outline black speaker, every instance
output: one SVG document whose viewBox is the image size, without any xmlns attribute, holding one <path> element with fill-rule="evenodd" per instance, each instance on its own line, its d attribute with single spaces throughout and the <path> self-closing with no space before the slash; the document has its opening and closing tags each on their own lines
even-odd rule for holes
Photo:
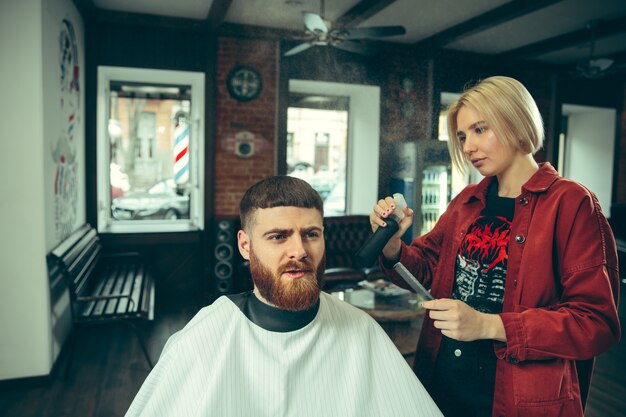
<svg viewBox="0 0 626 417">
<path fill-rule="evenodd" d="M 212 237 L 212 266 L 210 275 L 211 283 L 211 292 L 214 299 L 222 295 L 235 293 L 245 291 L 251 288 L 251 282 L 247 266 L 247 262 L 241 257 L 237 245 L 237 233 L 240 228 L 240 223 L 238 218 L 216 218 L 212 223 L 211 229 Z"/>
</svg>

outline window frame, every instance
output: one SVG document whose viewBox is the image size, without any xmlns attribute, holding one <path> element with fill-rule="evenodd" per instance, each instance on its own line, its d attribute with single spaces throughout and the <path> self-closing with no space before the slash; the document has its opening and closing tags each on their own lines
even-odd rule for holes
<svg viewBox="0 0 626 417">
<path fill-rule="evenodd" d="M 196 72 L 105 66 L 98 66 L 97 103 L 97 226 L 98 232 L 119 233 L 146 233 L 179 232 L 204 230 L 204 174 L 205 74 L 201 72 Z M 120 82 L 154 84 L 187 85 L 191 87 L 190 128 L 189 142 L 190 168 L 189 182 L 190 186 L 190 208 L 189 219 L 167 220 L 131 220 L 127 221 L 113 220 L 111 212 L 110 173 L 110 139 L 108 133 L 110 86 L 111 81 Z"/>
</svg>

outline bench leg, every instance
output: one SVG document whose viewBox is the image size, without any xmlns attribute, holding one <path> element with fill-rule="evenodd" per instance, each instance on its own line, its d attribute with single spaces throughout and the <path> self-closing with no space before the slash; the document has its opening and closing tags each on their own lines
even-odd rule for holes
<svg viewBox="0 0 626 417">
<path fill-rule="evenodd" d="M 62 380 L 66 381 L 71 369 L 73 360 L 76 349 L 77 340 L 79 333 L 83 328 L 97 325 L 102 323 L 93 322 L 86 325 L 75 325 L 72 331 L 68 337 L 67 357 L 64 369 L 62 375 Z M 133 327 L 135 334 L 136 335 L 145 358 L 151 370 L 154 366 L 150 357 L 139 327 L 131 321 L 124 320 L 122 323 L 126 323 Z"/>
<path fill-rule="evenodd" d="M 75 352 L 76 342 L 78 335 L 78 329 L 75 327 L 68 337 L 68 347 L 66 363 L 63 372 L 62 376 L 62 380 L 67 380 L 71 367 L 73 361 L 73 357 Z"/>
<path fill-rule="evenodd" d="M 129 322 L 128 322 L 134 329 L 138 340 L 142 350 L 150 368 L 151 369 L 153 368 L 153 364 L 142 336 L 140 330 L 135 323 Z"/>
</svg>

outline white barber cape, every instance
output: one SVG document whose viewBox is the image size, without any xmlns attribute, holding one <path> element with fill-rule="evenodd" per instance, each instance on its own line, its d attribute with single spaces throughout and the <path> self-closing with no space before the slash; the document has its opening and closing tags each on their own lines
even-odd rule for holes
<svg viewBox="0 0 626 417">
<path fill-rule="evenodd" d="M 405 360 L 380 326 L 366 313 L 322 291 L 318 310 L 311 322 L 294 331 L 284 332 L 268 331 L 249 320 L 231 300 L 224 296 L 200 311 L 184 328 L 169 339 L 156 366 L 148 376 L 127 412 L 126 417 L 178 416 L 183 417 L 255 417 L 272 416 L 316 417 L 339 416 L 343 417 L 422 416 L 443 416 Z"/>
</svg>

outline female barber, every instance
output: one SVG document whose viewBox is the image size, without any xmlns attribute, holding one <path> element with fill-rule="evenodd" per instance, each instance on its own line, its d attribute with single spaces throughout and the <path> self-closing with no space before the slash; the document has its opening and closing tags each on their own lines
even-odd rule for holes
<svg viewBox="0 0 626 417">
<path fill-rule="evenodd" d="M 450 107 L 448 113 L 449 147 L 453 163 L 461 169 L 469 163 L 485 177 L 480 183 L 467 186 L 450 204 L 431 232 L 419 237 L 408 246 L 399 239 L 413 222 L 413 211 L 406 206 L 399 230 L 382 251 L 381 266 L 396 284 L 405 284 L 391 267 L 400 260 L 431 292 L 436 300 L 424 302 L 423 307 L 428 310 L 416 350 L 414 370 L 427 387 L 446 417 L 493 416 L 519 417 L 534 416 L 582 417 L 589 386 L 594 357 L 605 351 L 619 340 L 620 332 L 617 310 L 619 282 L 615 241 L 595 195 L 578 183 L 562 178 L 549 163 L 537 164 L 532 156 L 542 145 L 544 136 L 542 119 L 535 102 L 525 87 L 515 79 L 499 76 L 488 78 L 465 91 Z M 370 217 L 372 230 L 386 226 L 385 220 L 395 209 L 393 198 L 378 200 Z"/>
</svg>

